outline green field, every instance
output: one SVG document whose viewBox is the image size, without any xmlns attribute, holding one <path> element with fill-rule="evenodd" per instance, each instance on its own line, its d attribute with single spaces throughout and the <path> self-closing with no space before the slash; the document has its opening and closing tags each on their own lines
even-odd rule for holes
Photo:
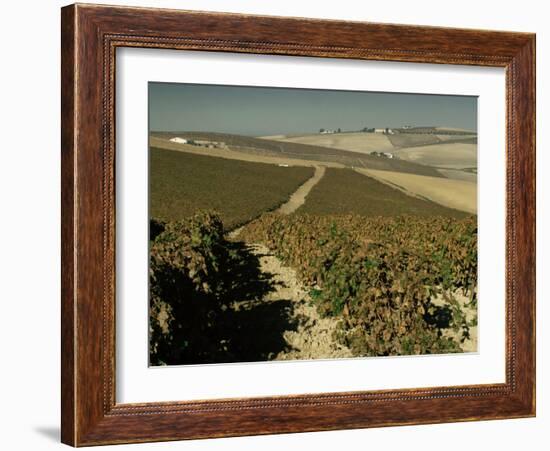
<svg viewBox="0 0 550 451">
<path fill-rule="evenodd" d="M 436 203 L 407 195 L 396 189 L 390 187 L 369 177 L 348 169 L 328 168 L 324 176 L 309 194 L 304 205 L 297 212 L 320 215 L 353 213 L 369 217 L 378 216 L 394 216 L 406 214 L 421 216 L 441 216 L 459 218 L 463 218 L 470 215 L 464 212 L 444 207 Z"/>
<path fill-rule="evenodd" d="M 313 175 L 313 168 L 303 167 L 281 167 L 268 164 L 256 163 L 190 154 L 182 152 L 151 148 L 150 153 L 150 216 L 162 220 L 180 220 L 188 217 L 200 210 L 208 209 L 218 212 L 228 230 L 243 224 L 265 212 L 276 208 L 286 201 L 290 195 L 303 183 Z"/>
</svg>

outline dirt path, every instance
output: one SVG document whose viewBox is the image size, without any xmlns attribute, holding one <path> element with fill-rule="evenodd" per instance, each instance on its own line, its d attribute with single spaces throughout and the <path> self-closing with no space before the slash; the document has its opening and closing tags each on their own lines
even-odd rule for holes
<svg viewBox="0 0 550 451">
<path fill-rule="evenodd" d="M 325 173 L 325 166 L 316 166 L 314 175 L 298 188 L 290 197 L 288 201 L 275 211 L 282 214 L 289 214 L 293 212 L 297 209 L 304 204 L 307 196 L 311 190 L 321 179 Z"/>
<path fill-rule="evenodd" d="M 274 307 L 273 311 L 285 311 L 282 329 L 276 333 L 277 337 L 281 334 L 285 350 L 271 353 L 268 360 L 304 360 L 319 359 L 352 358 L 353 355 L 349 348 L 337 342 L 333 337 L 338 327 L 338 320 L 331 318 L 321 318 L 312 302 L 307 290 L 299 280 L 294 269 L 285 265 L 270 249 L 259 243 L 244 243 L 249 252 L 257 258 L 260 272 L 269 277 L 273 284 L 273 290 L 259 301 L 254 301 L 250 304 L 246 303 L 238 308 L 253 308 L 259 305 Z M 287 215 L 292 213 L 305 203 L 307 196 L 313 187 L 321 180 L 325 173 L 325 167 L 316 165 L 314 175 L 298 188 L 290 197 L 288 201 L 275 211 L 280 214 Z M 477 326 L 472 326 L 470 330 L 470 337 L 462 344 L 463 352 L 475 352 L 477 348 Z M 233 241 L 239 241 L 239 236 L 245 225 L 229 233 L 228 238 Z M 446 331 L 446 335 L 460 341 L 461 332 Z M 471 313 L 466 320 L 472 321 Z"/>
<path fill-rule="evenodd" d="M 247 247 L 258 259 L 261 272 L 270 275 L 274 284 L 274 290 L 266 296 L 261 302 L 273 303 L 277 302 L 286 303 L 290 301 L 291 309 L 289 310 L 288 327 L 283 333 L 283 337 L 288 349 L 273 356 L 273 360 L 281 360 L 347 358 L 352 357 L 352 353 L 348 348 L 337 343 L 333 338 L 333 334 L 337 327 L 338 321 L 332 318 L 321 318 L 311 300 L 307 291 L 297 277 L 295 270 L 288 266 L 284 266 L 280 259 L 274 255 L 270 249 L 259 243 L 247 243 Z M 325 167 L 316 165 L 314 175 L 298 188 L 290 197 L 288 201 L 275 212 L 286 215 L 292 213 L 305 203 L 306 198 L 310 191 L 322 178 L 325 172 Z M 229 233 L 229 239 L 237 240 L 244 226 L 236 229 Z"/>
<path fill-rule="evenodd" d="M 283 264 L 268 248 L 260 244 L 255 243 L 248 246 L 252 253 L 258 257 L 261 271 L 271 275 L 275 289 L 264 298 L 262 302 L 291 302 L 292 307 L 289 313 L 289 329 L 283 332 L 283 337 L 290 350 L 278 353 L 273 359 L 278 360 L 347 358 L 352 357 L 351 350 L 339 344 L 332 338 L 337 326 L 338 321 L 332 318 L 321 318 L 316 309 L 312 304 L 308 294 L 304 287 L 297 278 L 295 270 Z"/>
</svg>

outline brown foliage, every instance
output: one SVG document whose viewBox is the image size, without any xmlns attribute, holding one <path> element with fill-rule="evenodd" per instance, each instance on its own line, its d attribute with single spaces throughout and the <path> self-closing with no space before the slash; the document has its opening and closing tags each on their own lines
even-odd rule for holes
<svg viewBox="0 0 550 451">
<path fill-rule="evenodd" d="M 475 216 L 460 221 L 442 217 L 422 218 L 409 216 L 365 218 L 357 215 L 333 216 L 294 215 L 287 217 L 269 214 L 246 226 L 243 235 L 248 240 L 262 242 L 275 251 L 286 263 L 295 267 L 303 280 L 311 289 L 310 293 L 322 314 L 342 318 L 342 330 L 338 337 L 358 355 L 393 355 L 456 352 L 461 350 L 458 342 L 444 337 L 435 321 L 439 309 L 430 301 L 433 296 L 458 290 L 469 293 L 474 304 L 477 279 L 477 228 Z"/>
</svg>

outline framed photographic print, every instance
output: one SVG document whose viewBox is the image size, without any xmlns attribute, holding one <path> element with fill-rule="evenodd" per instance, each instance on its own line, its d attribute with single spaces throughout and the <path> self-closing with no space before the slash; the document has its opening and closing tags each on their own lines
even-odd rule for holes
<svg viewBox="0 0 550 451">
<path fill-rule="evenodd" d="M 62 9 L 62 442 L 78 446 L 535 416 L 535 38 L 533 34 L 75 4 Z"/>
</svg>

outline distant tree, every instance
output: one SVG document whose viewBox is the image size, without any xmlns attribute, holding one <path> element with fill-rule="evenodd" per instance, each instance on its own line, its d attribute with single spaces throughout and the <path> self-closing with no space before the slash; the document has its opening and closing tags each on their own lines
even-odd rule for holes
<svg viewBox="0 0 550 451">
<path fill-rule="evenodd" d="M 326 130 L 324 128 L 320 128 L 319 131 L 319 133 L 322 133 Z"/>
<path fill-rule="evenodd" d="M 341 133 L 341 128 L 338 128 L 337 131 L 339 133 Z"/>
</svg>

